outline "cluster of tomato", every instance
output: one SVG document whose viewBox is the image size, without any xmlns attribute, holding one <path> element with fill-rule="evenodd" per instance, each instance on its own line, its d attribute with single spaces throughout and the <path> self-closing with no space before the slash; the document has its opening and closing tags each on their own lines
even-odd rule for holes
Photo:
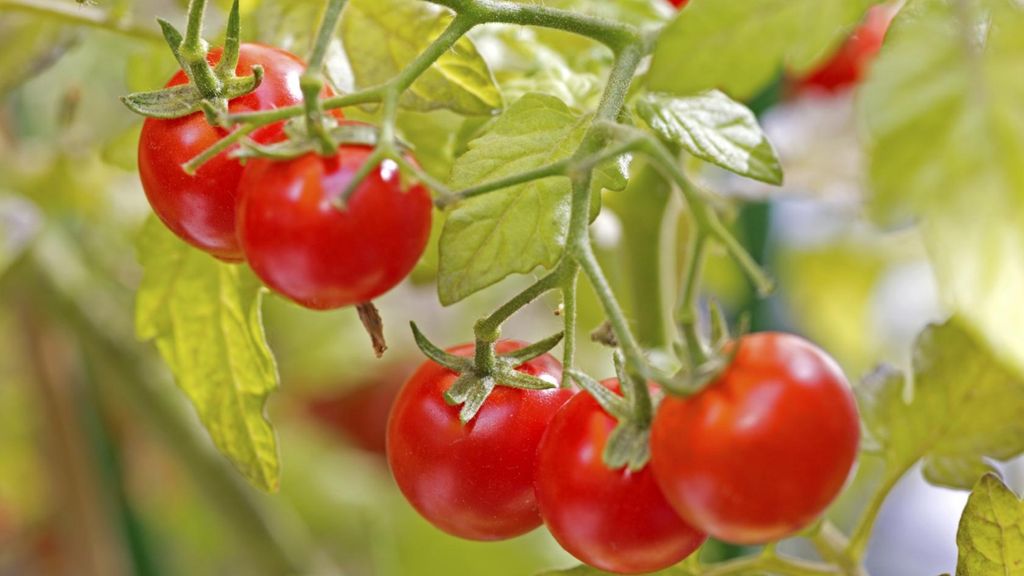
<svg viewBox="0 0 1024 576">
<path fill-rule="evenodd" d="M 226 262 L 246 261 L 264 284 L 301 305 L 316 309 L 329 309 L 367 302 L 389 290 L 409 273 L 425 249 L 430 230 L 432 204 L 428 191 L 420 185 L 403 186 L 397 166 L 388 160 L 375 167 L 340 207 L 339 198 L 372 151 L 370 146 L 343 144 L 332 157 L 310 153 L 289 159 L 252 158 L 243 165 L 232 153 L 237 145 L 213 157 L 190 176 L 181 166 L 229 134 L 226 129 L 210 125 L 201 112 L 177 119 L 146 119 L 141 134 L 138 154 L 140 178 L 152 208 L 169 229 L 190 244 Z M 263 80 L 252 93 L 230 100 L 230 113 L 261 111 L 300 104 L 302 97 L 299 81 L 305 66 L 299 58 L 283 50 L 256 44 L 241 44 L 236 74 L 249 75 L 256 64 L 264 68 Z M 249 137 L 264 145 L 286 138 L 282 121 L 257 128 Z M 184 71 L 172 77 L 167 87 L 188 83 Z M 209 53 L 211 66 L 219 60 L 220 49 Z M 345 122 L 340 112 L 334 112 L 336 120 Z"/>
<path fill-rule="evenodd" d="M 839 367 L 825 352 L 799 337 L 777 333 L 756 333 L 740 338 L 729 367 L 701 392 L 689 397 L 669 396 L 660 402 L 650 432 L 650 463 L 640 470 L 608 468 L 601 456 L 617 422 L 590 394 L 565 388 L 536 391 L 497 386 L 473 420 L 463 426 L 457 408 L 446 404 L 442 395 L 458 375 L 431 361 L 425 362 L 403 387 L 392 409 L 387 432 L 387 456 L 395 481 L 411 504 L 431 523 L 450 534 L 473 540 L 498 540 L 517 536 L 544 524 L 565 549 L 585 563 L 619 574 L 651 572 L 675 564 L 694 552 L 709 535 L 733 543 L 754 544 L 784 539 L 814 521 L 840 492 L 854 463 L 859 440 L 859 420 L 852 393 Z M 520 366 L 518 370 L 556 383 L 563 370 L 557 359 L 545 354 Z M 495 348 L 499 354 L 523 347 L 521 342 L 500 341 Z M 452 354 L 471 356 L 472 344 L 451 349 Z M 619 383 L 610 379 L 603 384 L 618 393 Z"/>
</svg>

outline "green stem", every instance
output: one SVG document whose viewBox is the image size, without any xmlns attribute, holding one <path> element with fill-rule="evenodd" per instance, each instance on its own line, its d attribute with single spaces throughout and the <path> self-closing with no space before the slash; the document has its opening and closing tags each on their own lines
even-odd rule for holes
<svg viewBox="0 0 1024 576">
<path fill-rule="evenodd" d="M 219 98 L 223 84 L 215 75 L 206 59 L 207 51 L 201 36 L 206 5 L 206 0 L 190 0 L 186 33 L 179 48 L 179 54 L 187 66 L 186 71 L 190 79 L 204 98 L 211 100 Z"/>
<path fill-rule="evenodd" d="M 865 510 L 864 514 L 852 533 L 847 550 L 848 557 L 858 560 L 863 558 L 867 549 L 875 522 L 888 495 L 902 476 L 902 474 L 889 474 L 873 496 Z"/>
<path fill-rule="evenodd" d="M 433 3 L 450 8 L 460 14 L 471 14 L 481 22 L 505 23 L 556 29 L 592 38 L 615 50 L 640 41 L 640 32 L 632 26 L 587 15 L 540 5 L 528 5 L 505 1 L 483 0 L 428 0 Z"/>
<path fill-rule="evenodd" d="M 579 267 L 575 261 L 567 259 L 561 290 L 563 301 L 562 311 L 564 324 L 563 357 L 563 372 L 561 384 L 563 388 L 571 386 L 570 370 L 575 367 L 576 332 L 578 309 L 577 303 Z"/>
<path fill-rule="evenodd" d="M 493 342 L 499 338 L 501 325 L 513 314 L 543 294 L 558 287 L 562 281 L 565 268 L 560 264 L 553 270 L 523 290 L 488 316 L 477 321 L 474 328 L 475 335 L 478 340 Z"/>
<path fill-rule="evenodd" d="M 478 24 L 487 20 L 477 19 L 470 15 L 459 13 L 448 26 L 427 48 L 390 81 L 399 91 L 404 91 L 435 62 L 446 52 L 452 48 L 462 37 Z"/>
<path fill-rule="evenodd" d="M 436 202 L 438 208 L 444 208 L 459 201 L 491 192 L 504 189 L 521 184 L 556 176 L 565 176 L 572 163 L 572 158 L 568 158 L 531 170 L 511 175 L 507 177 L 486 182 L 467 188 L 445 197 L 439 197 Z"/>
<path fill-rule="evenodd" d="M 684 289 L 677 313 L 677 320 L 683 335 L 689 354 L 692 368 L 698 367 L 708 359 L 699 332 L 697 324 L 699 316 L 698 301 L 700 281 L 707 248 L 707 237 L 700 228 L 695 227 L 693 231 L 694 236 L 686 268 L 684 272 Z"/>
<path fill-rule="evenodd" d="M 214 157 L 257 129 L 258 125 L 243 125 L 227 136 L 223 137 L 205 150 L 182 165 L 183 171 L 187 174 L 194 175 L 199 168 Z"/>
<path fill-rule="evenodd" d="M 226 117 L 227 123 L 242 123 L 260 126 L 288 119 L 303 114 L 305 109 L 303 105 L 294 105 L 265 111 L 231 114 Z M 376 102 L 381 102 L 388 88 L 386 84 L 376 86 L 344 95 L 331 97 L 321 101 L 323 109 L 333 109 Z"/>
<path fill-rule="evenodd" d="M 328 0 L 320 25 L 314 45 L 305 70 L 300 79 L 300 86 L 303 96 L 303 104 L 305 110 L 307 133 L 315 138 L 319 153 L 324 156 L 334 155 L 336 144 L 324 125 L 320 93 L 324 86 L 322 70 L 324 59 L 347 0 Z"/>
<path fill-rule="evenodd" d="M 23 12 L 62 21 L 68 24 L 85 26 L 148 41 L 163 42 L 163 37 L 148 27 L 139 27 L 118 19 L 113 19 L 100 9 L 92 6 L 85 6 L 71 2 L 50 0 L 0 0 L 0 10 L 7 10 Z"/>
</svg>

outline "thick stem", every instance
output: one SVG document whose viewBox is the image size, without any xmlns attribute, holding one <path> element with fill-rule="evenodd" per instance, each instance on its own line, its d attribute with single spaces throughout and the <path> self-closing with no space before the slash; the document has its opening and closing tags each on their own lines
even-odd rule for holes
<svg viewBox="0 0 1024 576">
<path fill-rule="evenodd" d="M 179 53 L 186 66 L 186 72 L 192 82 L 203 97 L 210 100 L 215 100 L 221 95 L 222 83 L 215 75 L 206 59 L 207 51 L 201 36 L 206 5 L 206 0 L 190 0 L 188 11 L 188 19 L 186 33 L 179 48 Z"/>
</svg>

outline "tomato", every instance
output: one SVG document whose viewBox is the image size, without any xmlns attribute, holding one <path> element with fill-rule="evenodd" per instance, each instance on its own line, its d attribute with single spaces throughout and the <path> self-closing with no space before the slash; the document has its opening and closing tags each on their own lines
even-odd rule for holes
<svg viewBox="0 0 1024 576">
<path fill-rule="evenodd" d="M 778 333 L 756 333 L 741 338 L 735 357 L 725 372 L 700 393 L 687 398 L 669 397 L 660 404 L 652 429 L 652 465 L 657 482 L 676 511 L 693 525 L 719 539 L 740 544 L 754 544 L 778 540 L 796 532 L 817 518 L 840 492 L 849 474 L 857 454 L 860 427 L 855 401 L 841 369 L 825 352 L 798 336 Z"/>
<path fill-rule="evenodd" d="M 686 558 L 704 542 L 706 536 L 684 522 L 668 503 L 657 485 L 649 465 L 635 473 L 626 468 L 611 470 L 603 462 L 602 453 L 609 436 L 618 423 L 589 394 L 579 393 L 557 413 L 540 443 L 535 472 L 535 487 L 541 515 L 552 534 L 562 547 L 583 562 L 606 571 L 631 574 L 661 570 Z M 617 391 L 620 383 L 613 379 L 602 383 Z"/>
<path fill-rule="evenodd" d="M 831 92 L 837 92 L 857 84 L 865 74 L 868 67 L 882 46 L 887 29 L 896 12 L 892 6 L 876 5 L 869 10 L 864 21 L 829 60 L 797 82 L 797 91 L 806 91 L 815 89 Z"/>
<path fill-rule="evenodd" d="M 555 413 L 573 394 L 572 390 L 557 388 L 535 392 L 497 385 L 471 422 L 464 425 L 459 421 L 459 407 L 447 405 L 442 395 L 456 379 L 456 373 L 428 360 L 419 367 L 400 392 L 390 415 L 387 437 L 387 457 L 395 481 L 407 499 L 424 518 L 447 533 L 472 540 L 500 540 L 526 533 L 542 524 L 533 487 L 533 470 L 540 439 Z M 556 383 L 561 379 L 561 364 L 546 353 L 518 367 L 519 371 Z M 507 340 L 496 343 L 498 353 L 512 351 L 525 346 L 521 342 Z M 470 344 L 448 350 L 455 355 L 472 356 L 475 348 Z"/>
<path fill-rule="evenodd" d="M 689 0 L 668 0 L 670 4 L 672 4 L 675 8 L 680 9 L 684 8 L 687 4 L 688 4 Z"/>
<path fill-rule="evenodd" d="M 252 269 L 269 287 L 301 305 L 315 309 L 328 309 L 366 302 L 386 292 L 408 275 L 425 249 L 431 228 L 432 204 L 429 193 L 422 185 L 414 184 L 404 189 L 397 166 L 389 159 L 378 165 L 356 189 L 342 209 L 333 204 L 373 150 L 364 145 L 342 145 L 335 156 L 323 157 L 311 153 L 286 161 L 256 158 L 249 161 L 240 183 L 239 236 L 246 257 Z"/>
<path fill-rule="evenodd" d="M 197 112 L 187 116 L 175 119 L 145 119 L 138 148 L 139 171 L 143 187 L 154 212 L 176 234 L 190 244 L 226 261 L 238 261 L 244 258 L 236 236 L 236 196 L 243 168 L 239 161 L 227 156 L 237 145 L 221 153 L 199 168 L 194 177 L 185 173 L 180 166 L 229 133 L 226 129 L 209 126 L 203 113 Z M 234 113 L 264 110 L 293 105 L 302 101 L 299 79 L 304 69 L 303 60 L 285 51 L 264 45 L 246 43 L 241 45 L 236 74 L 249 75 L 254 64 L 264 66 L 264 78 L 253 92 L 229 101 L 229 110 Z M 283 139 L 282 123 L 275 123 L 257 129 L 249 136 L 255 141 L 265 143 Z M 168 83 L 168 87 L 188 83 L 188 77 L 180 70 Z M 209 51 L 208 60 L 212 65 L 219 61 L 221 49 Z"/>
</svg>

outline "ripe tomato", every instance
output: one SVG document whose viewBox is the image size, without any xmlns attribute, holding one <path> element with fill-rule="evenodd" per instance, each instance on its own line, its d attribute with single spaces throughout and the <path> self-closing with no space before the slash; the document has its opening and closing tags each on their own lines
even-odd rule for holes
<svg viewBox="0 0 1024 576">
<path fill-rule="evenodd" d="M 143 187 L 154 212 L 175 233 L 185 241 L 225 261 L 240 261 L 244 257 L 236 236 L 236 195 L 243 168 L 239 161 L 228 157 L 235 146 L 216 156 L 200 168 L 194 176 L 188 176 L 180 166 L 229 133 L 226 129 L 209 126 L 203 113 L 197 112 L 188 116 L 174 119 L 147 118 L 143 125 L 138 149 L 139 171 Z M 286 51 L 263 45 L 247 43 L 241 45 L 236 73 L 241 76 L 250 74 L 253 65 L 263 65 L 265 75 L 260 85 L 253 92 L 229 101 L 229 110 L 234 113 L 264 110 L 293 105 L 302 101 L 299 79 L 304 69 L 302 60 Z M 269 143 L 283 138 L 282 123 L 276 123 L 259 128 L 249 136 L 257 142 Z M 187 83 L 188 79 L 182 70 L 167 83 L 168 87 Z M 209 51 L 208 60 L 212 65 L 220 60 L 220 48 Z M 331 95 L 330 91 L 325 89 L 324 95 Z"/>
<path fill-rule="evenodd" d="M 826 353 L 800 337 L 779 333 L 756 333 L 741 338 L 734 360 L 721 376 L 698 394 L 687 398 L 668 397 L 660 404 L 652 429 L 652 466 L 659 485 L 677 512 L 692 524 L 718 539 L 741 544 L 763 543 L 791 535 L 817 518 L 841 490 L 853 465 L 859 442 L 859 421 L 854 399 L 841 369 Z"/>
<path fill-rule="evenodd" d="M 876 5 L 869 10 L 864 21 L 829 60 L 797 82 L 797 91 L 822 90 L 829 92 L 837 92 L 857 84 L 865 74 L 868 67 L 882 46 L 887 29 L 896 12 L 892 6 Z"/>
<path fill-rule="evenodd" d="M 670 4 L 672 4 L 675 8 L 680 9 L 684 8 L 690 0 L 668 0 Z"/>
<path fill-rule="evenodd" d="M 428 191 L 417 183 L 403 190 L 397 166 L 390 159 L 382 163 L 358 186 L 343 209 L 332 204 L 372 152 L 370 147 L 359 145 L 343 145 L 335 156 L 323 157 L 311 153 L 286 161 L 255 158 L 248 163 L 241 181 L 238 232 L 246 257 L 253 271 L 271 288 L 301 305 L 315 309 L 330 309 L 369 301 L 391 289 L 411 271 L 424 250 L 430 233 L 432 204 Z"/>
<path fill-rule="evenodd" d="M 668 503 L 657 485 L 649 465 L 636 473 L 625 468 L 611 471 L 603 462 L 602 453 L 609 436 L 617 424 L 616 419 L 605 412 L 590 394 L 580 393 L 563 406 L 551 422 L 539 446 L 535 476 L 535 487 L 541 515 L 552 534 L 561 546 L 581 561 L 606 571 L 629 574 L 657 571 L 677 563 L 689 555 L 703 543 L 706 536 L 684 522 Z M 602 383 L 617 391 L 620 383 L 612 378 Z"/>
<path fill-rule="evenodd" d="M 472 540 L 500 540 L 526 533 L 542 524 L 533 487 L 533 474 L 538 442 L 555 413 L 574 393 L 560 388 L 532 392 L 498 385 L 473 419 L 464 426 L 459 419 L 459 407 L 447 405 L 442 395 L 457 377 L 455 373 L 429 360 L 420 366 L 400 392 L 390 415 L 387 437 L 387 457 L 395 481 L 407 499 L 424 518 L 447 533 Z M 517 367 L 522 372 L 555 382 L 561 379 L 561 365 L 555 358 L 546 354 Z M 495 348 L 500 354 L 524 347 L 520 341 L 499 341 Z M 455 355 L 472 356 L 474 345 L 465 345 L 448 350 Z"/>
</svg>

